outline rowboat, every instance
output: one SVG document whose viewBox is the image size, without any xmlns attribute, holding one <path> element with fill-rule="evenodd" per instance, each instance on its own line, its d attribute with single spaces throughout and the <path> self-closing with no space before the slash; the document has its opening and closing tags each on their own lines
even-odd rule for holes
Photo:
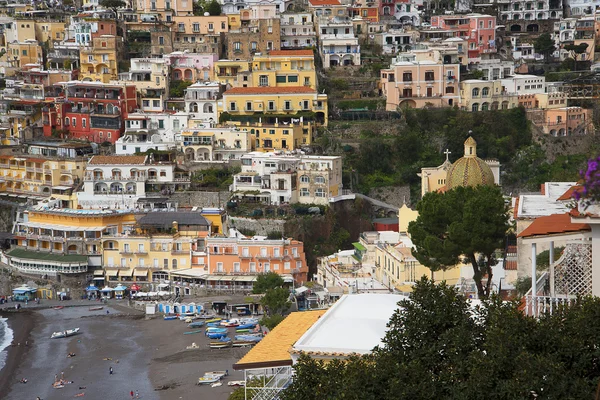
<svg viewBox="0 0 600 400">
<path fill-rule="evenodd" d="M 74 329 L 63 331 L 58 332 L 54 332 L 51 336 L 51 338 L 63 338 L 72 336 L 77 334 L 80 330 L 80 328 L 74 328 Z"/>
<path fill-rule="evenodd" d="M 226 327 L 235 327 L 240 325 L 240 320 L 236 319 L 231 319 L 229 320 L 225 320 L 220 322 L 220 325 Z"/>
<path fill-rule="evenodd" d="M 231 381 L 226 384 L 229 386 L 245 386 L 245 381 Z"/>
<path fill-rule="evenodd" d="M 205 325 L 208 327 L 218 327 L 216 328 L 220 327 L 220 323 L 218 322 L 210 322 Z"/>
<path fill-rule="evenodd" d="M 166 316 L 165 315 L 164 320 L 175 320 L 179 317 L 175 316 Z"/>
<path fill-rule="evenodd" d="M 200 330 L 197 330 L 185 332 L 182 334 L 187 335 L 200 333 L 202 332 L 201 328 Z"/>
<path fill-rule="evenodd" d="M 91 307 L 90 306 L 89 311 L 96 311 L 101 310 L 105 307 L 101 306 L 97 306 L 95 307 Z"/>
<path fill-rule="evenodd" d="M 207 332 L 206 335 L 208 337 L 211 339 L 219 339 L 223 338 L 227 336 L 227 333 L 217 332 Z"/>
<path fill-rule="evenodd" d="M 249 347 L 254 345 L 258 342 L 254 341 L 236 340 L 232 342 L 233 347 Z"/>
<path fill-rule="evenodd" d="M 193 322 L 188 324 L 188 327 L 191 328 L 199 328 L 204 326 L 204 322 L 200 321 L 198 322 Z"/>
<path fill-rule="evenodd" d="M 198 379 L 198 385 L 207 384 L 211 384 L 216 382 L 220 380 L 220 378 L 215 376 L 203 376 Z"/>
<path fill-rule="evenodd" d="M 235 340 L 240 341 L 245 341 L 252 342 L 256 343 L 262 340 L 263 336 L 261 335 L 236 335 L 235 338 Z"/>
<path fill-rule="evenodd" d="M 197 318 L 207 320 L 215 319 L 216 318 L 215 314 L 200 314 L 202 315 L 198 315 Z"/>
<path fill-rule="evenodd" d="M 227 333 L 228 331 L 228 329 L 226 328 L 208 327 L 207 329 L 206 327 L 206 332 L 217 333 Z"/>
<path fill-rule="evenodd" d="M 226 376 L 228 376 L 228 370 L 223 370 L 225 371 L 209 371 L 204 373 L 204 376 L 216 376 L 220 379 Z"/>
<path fill-rule="evenodd" d="M 236 330 L 236 331 L 240 329 L 251 329 L 255 327 L 256 325 L 256 323 L 245 323 L 247 324 L 242 324 L 237 327 Z"/>
<path fill-rule="evenodd" d="M 214 382 L 216 383 L 212 383 L 211 386 L 211 387 L 215 388 L 213 387 L 218 387 L 222 386 L 222 383 L 220 382 Z"/>
<path fill-rule="evenodd" d="M 226 338 L 224 337 L 217 341 L 212 341 L 209 343 L 209 347 L 212 348 L 223 348 L 230 347 L 232 344 L 232 342 L 230 338 Z"/>
<path fill-rule="evenodd" d="M 211 318 L 213 319 L 209 319 L 205 322 L 210 323 L 218 322 L 222 321 L 222 318 Z"/>
<path fill-rule="evenodd" d="M 248 333 L 252 330 L 250 329 L 236 329 L 236 333 Z"/>
</svg>

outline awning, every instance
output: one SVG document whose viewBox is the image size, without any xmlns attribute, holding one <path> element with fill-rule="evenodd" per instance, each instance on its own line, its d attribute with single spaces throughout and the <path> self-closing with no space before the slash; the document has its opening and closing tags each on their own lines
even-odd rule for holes
<svg viewBox="0 0 600 400">
<path fill-rule="evenodd" d="M 104 275 L 104 271 L 99 269 L 100 270 L 95 270 L 94 272 L 94 276 L 102 276 Z"/>
<path fill-rule="evenodd" d="M 119 270 L 119 274 L 117 274 L 121 277 L 127 276 L 128 277 L 132 276 L 133 272 L 133 270 Z"/>
<path fill-rule="evenodd" d="M 117 270 L 107 270 L 106 272 L 107 276 L 117 276 L 119 271 Z"/>
<path fill-rule="evenodd" d="M 51 224 L 44 224 L 32 222 L 20 223 L 21 227 L 36 228 L 47 229 L 51 230 L 72 231 L 102 231 L 107 228 L 104 226 L 82 227 L 77 227 Z"/>
<path fill-rule="evenodd" d="M 184 270 L 172 271 L 171 274 L 172 276 L 185 277 L 204 279 L 208 276 L 207 272 L 202 268 L 190 268 Z"/>
<path fill-rule="evenodd" d="M 255 275 L 243 275 L 241 276 L 237 276 L 233 277 L 233 280 L 236 282 L 254 282 L 257 280 L 257 276 Z"/>
<path fill-rule="evenodd" d="M 102 281 L 104 280 L 104 277 L 94 277 L 93 280 Z"/>
<path fill-rule="evenodd" d="M 52 189 L 63 190 L 67 190 L 73 188 L 69 186 L 52 186 Z"/>
<path fill-rule="evenodd" d="M 147 270 L 135 269 L 133 273 L 133 276 L 139 277 L 143 276 L 147 276 Z"/>
</svg>

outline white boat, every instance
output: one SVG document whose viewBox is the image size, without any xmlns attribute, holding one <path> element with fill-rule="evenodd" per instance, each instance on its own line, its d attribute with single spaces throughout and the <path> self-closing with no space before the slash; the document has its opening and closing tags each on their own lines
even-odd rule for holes
<svg viewBox="0 0 600 400">
<path fill-rule="evenodd" d="M 198 385 L 207 384 L 211 384 L 216 382 L 220 380 L 220 377 L 214 376 L 203 376 L 198 379 Z"/>
<path fill-rule="evenodd" d="M 54 332 L 51 336 L 51 338 L 63 338 L 73 336 L 80 332 L 80 328 L 74 328 L 74 329 L 63 331 L 58 332 Z"/>
<path fill-rule="evenodd" d="M 220 379 L 226 376 L 228 376 L 228 371 L 226 370 L 224 371 L 213 371 L 205 372 L 204 377 L 211 376 L 217 377 Z"/>
<path fill-rule="evenodd" d="M 212 383 L 211 386 L 212 387 L 218 387 L 222 386 L 222 383 L 220 382 L 214 382 L 216 383 Z"/>
<path fill-rule="evenodd" d="M 229 386 L 245 386 L 245 381 L 231 381 L 226 384 Z"/>
</svg>

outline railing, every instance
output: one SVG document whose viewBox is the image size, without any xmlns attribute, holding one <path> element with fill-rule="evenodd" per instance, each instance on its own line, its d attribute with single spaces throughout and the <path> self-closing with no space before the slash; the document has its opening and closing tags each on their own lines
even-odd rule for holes
<svg viewBox="0 0 600 400">
<path fill-rule="evenodd" d="M 525 295 L 525 311 L 524 309 L 525 315 L 537 317 L 546 313 L 551 314 L 556 310 L 566 307 L 572 306 L 576 302 L 576 298 L 570 297 L 561 297 L 539 296 Z"/>
</svg>

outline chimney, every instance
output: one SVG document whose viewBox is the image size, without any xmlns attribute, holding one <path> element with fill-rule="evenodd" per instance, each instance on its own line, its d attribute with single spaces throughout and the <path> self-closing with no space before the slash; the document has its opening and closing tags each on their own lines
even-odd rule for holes
<svg viewBox="0 0 600 400">
<path fill-rule="evenodd" d="M 173 221 L 172 224 L 172 228 L 175 234 L 176 233 L 178 232 L 178 223 L 177 221 Z"/>
</svg>

